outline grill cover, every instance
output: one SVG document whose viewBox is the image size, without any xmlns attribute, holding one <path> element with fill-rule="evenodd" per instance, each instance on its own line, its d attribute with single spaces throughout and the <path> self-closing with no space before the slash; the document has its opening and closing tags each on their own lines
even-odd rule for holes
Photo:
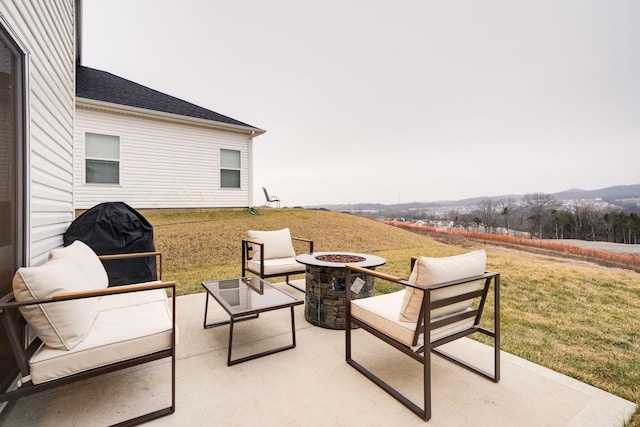
<svg viewBox="0 0 640 427">
<path fill-rule="evenodd" d="M 89 246 L 99 255 L 155 251 L 152 225 L 139 212 L 122 202 L 106 202 L 97 205 L 82 214 L 73 221 L 63 237 L 65 247 L 77 240 L 80 240 Z M 109 278 L 109 286 L 115 286 L 157 280 L 156 265 L 156 257 L 144 257 L 124 260 L 110 260 L 102 261 Z"/>
</svg>

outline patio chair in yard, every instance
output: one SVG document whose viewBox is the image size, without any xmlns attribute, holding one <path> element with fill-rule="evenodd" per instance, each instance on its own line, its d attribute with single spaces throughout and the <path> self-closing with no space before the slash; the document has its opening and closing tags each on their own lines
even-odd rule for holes
<svg viewBox="0 0 640 427">
<path fill-rule="evenodd" d="M 312 240 L 295 237 L 291 237 L 289 228 L 279 230 L 269 231 L 261 231 L 249 230 L 247 239 L 242 239 L 242 276 L 245 277 L 247 272 L 253 273 L 263 279 L 274 277 L 285 276 L 285 283 L 299 290 L 305 291 L 289 282 L 289 275 L 305 273 L 305 266 L 295 260 L 296 252 L 294 246 L 294 240 L 308 246 L 308 252 L 312 253 L 314 248 Z"/>
<path fill-rule="evenodd" d="M 273 202 L 274 204 L 275 202 L 278 209 L 280 206 L 280 198 L 277 196 L 270 196 L 266 188 L 262 187 L 266 200 L 264 207 L 269 207 L 269 204 Z"/>
<path fill-rule="evenodd" d="M 346 266 L 345 283 L 351 283 L 352 272 L 375 277 L 378 281 L 395 283 L 404 286 L 404 290 L 351 301 L 351 286 L 346 286 L 346 362 L 394 397 L 406 407 L 425 420 L 431 419 L 431 352 L 435 353 L 454 363 L 496 382 L 500 380 L 500 273 L 485 272 L 486 254 L 484 249 L 461 255 L 442 258 L 419 257 L 411 259 L 412 271 L 408 281 L 384 273 L 350 265 Z M 423 376 L 423 407 L 418 405 L 371 371 L 352 358 L 352 324 L 361 328 L 422 364 Z M 437 347 L 474 333 L 480 333 L 491 337 L 493 342 L 493 372 L 487 372 L 442 351 Z M 493 331 L 481 326 L 481 319 L 492 282 L 493 284 Z"/>
</svg>

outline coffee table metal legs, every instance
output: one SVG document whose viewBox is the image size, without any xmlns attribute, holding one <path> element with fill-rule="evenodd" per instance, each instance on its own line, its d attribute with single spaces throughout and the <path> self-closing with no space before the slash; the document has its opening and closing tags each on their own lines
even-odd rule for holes
<svg viewBox="0 0 640 427">
<path fill-rule="evenodd" d="M 292 344 L 287 345 L 257 353 L 233 360 L 231 359 L 232 355 L 234 319 L 232 318 L 230 321 L 230 327 L 228 351 L 228 356 L 227 365 L 230 366 L 240 363 L 258 358 L 279 352 L 286 350 L 291 349 L 296 347 L 295 328 L 294 311 L 294 306 L 290 307 L 291 315 L 291 324 L 292 340 Z M 245 321 L 245 318 L 240 319 Z"/>
<path fill-rule="evenodd" d="M 231 317 L 229 320 L 209 323 L 207 323 L 207 318 L 209 295 L 207 295 L 205 306 L 204 327 L 206 329 L 228 324 L 230 325 L 228 351 L 227 365 L 230 366 L 272 354 L 286 350 L 291 349 L 296 347 L 295 325 L 294 306 L 290 306 L 291 325 L 292 343 L 288 345 L 283 346 L 232 360 L 233 335 L 234 329 L 234 324 L 237 322 L 258 318 L 260 313 L 235 318 Z"/>
<path fill-rule="evenodd" d="M 207 323 L 208 304 L 210 296 L 207 294 L 205 305 L 205 309 L 204 320 L 203 325 L 204 329 L 207 329 L 223 325 L 230 324 L 232 320 L 227 320 L 215 322 Z M 236 318 L 235 320 L 236 322 L 254 319 L 259 317 L 259 313 L 254 314 Z"/>
</svg>

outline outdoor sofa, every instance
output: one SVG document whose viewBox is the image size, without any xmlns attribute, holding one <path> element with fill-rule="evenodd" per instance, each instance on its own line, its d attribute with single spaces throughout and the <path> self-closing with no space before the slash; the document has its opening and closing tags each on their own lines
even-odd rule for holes
<svg viewBox="0 0 640 427">
<path fill-rule="evenodd" d="M 84 243 L 76 241 L 67 247 L 52 250 L 46 263 L 40 266 L 19 268 L 13 279 L 13 292 L 0 299 L 0 317 L 19 371 L 17 385 L 2 384 L 0 402 L 11 401 L 65 384 L 164 358 L 170 358 L 171 370 L 171 391 L 170 404 L 163 408 L 125 420 L 119 425 L 136 425 L 175 412 L 175 359 L 176 337 L 175 308 L 175 283 L 158 281 L 139 284 L 109 287 L 107 275 L 98 256 Z M 137 254 L 110 255 L 110 259 L 132 257 L 162 257 L 157 251 Z M 171 290 L 171 299 L 167 299 L 167 289 Z"/>
</svg>

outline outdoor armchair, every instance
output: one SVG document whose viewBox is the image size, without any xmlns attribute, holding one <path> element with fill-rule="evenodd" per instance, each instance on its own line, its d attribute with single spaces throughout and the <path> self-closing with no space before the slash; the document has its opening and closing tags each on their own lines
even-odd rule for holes
<svg viewBox="0 0 640 427">
<path fill-rule="evenodd" d="M 312 240 L 290 236 L 290 229 L 286 228 L 281 230 L 263 231 L 248 230 L 248 238 L 242 240 L 242 276 L 245 277 L 247 272 L 257 275 L 262 279 L 283 276 L 287 284 L 299 290 L 305 291 L 289 282 L 289 275 L 305 273 L 305 265 L 296 262 L 296 251 L 294 247 L 294 241 L 308 248 L 308 252 L 312 253 L 314 249 L 314 244 Z"/>
<path fill-rule="evenodd" d="M 431 419 L 431 352 L 435 353 L 448 360 L 496 382 L 500 380 L 500 277 L 499 273 L 485 272 L 486 255 L 484 249 L 466 254 L 444 258 L 412 257 L 412 273 L 408 281 L 384 273 L 350 265 L 346 265 L 345 284 L 352 283 L 352 272 L 376 277 L 376 283 L 389 282 L 404 286 L 404 290 L 372 297 L 351 300 L 351 285 L 346 286 L 346 362 L 394 397 L 406 407 L 425 420 Z M 352 328 L 354 324 L 422 364 L 422 383 L 423 400 L 421 407 L 382 379 L 368 368 L 355 361 L 352 356 Z M 493 373 L 487 372 L 442 351 L 437 347 L 474 333 L 481 333 L 493 339 Z M 481 322 L 490 288 L 493 282 L 493 329 L 486 329 Z"/>
</svg>

